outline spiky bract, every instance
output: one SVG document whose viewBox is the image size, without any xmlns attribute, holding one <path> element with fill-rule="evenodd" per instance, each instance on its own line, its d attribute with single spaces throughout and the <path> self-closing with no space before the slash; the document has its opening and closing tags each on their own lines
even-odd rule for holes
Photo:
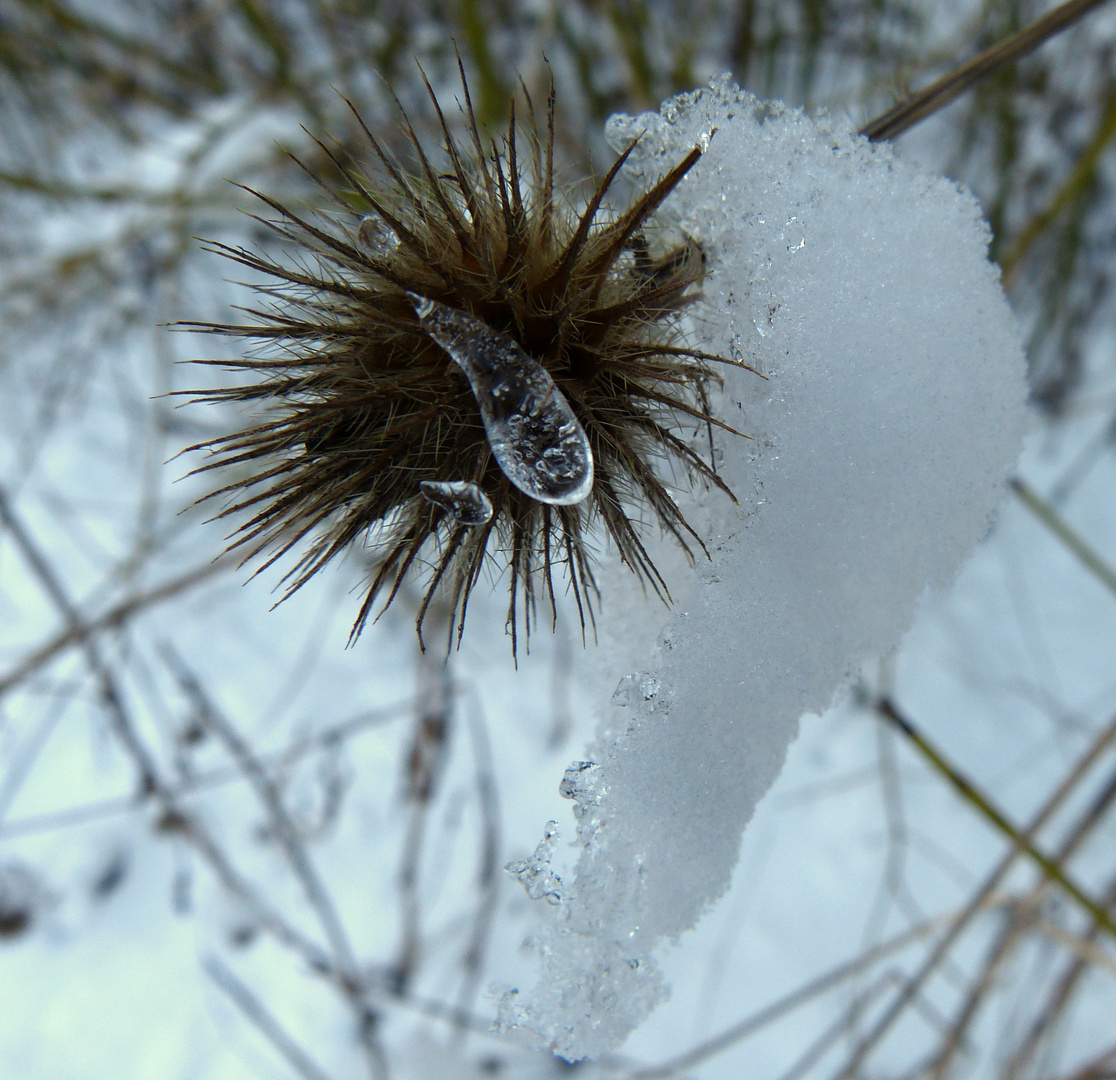
<svg viewBox="0 0 1116 1080">
<path fill-rule="evenodd" d="M 230 500 L 219 516 L 250 514 L 229 539 L 248 558 L 267 553 L 262 569 L 305 539 L 309 547 L 284 580 L 291 593 L 353 543 L 366 537 L 376 564 L 352 632 L 358 635 L 380 597 L 389 606 L 409 574 L 425 572 L 425 593 L 417 617 L 418 632 L 437 589 L 446 587 L 459 641 L 468 601 L 489 557 L 505 564 L 510 576 L 508 619 L 515 651 L 520 611 L 529 634 L 539 586 L 555 611 L 555 574 L 564 569 L 582 617 L 592 619 L 596 591 L 587 536 L 599 520 L 629 567 L 666 598 L 666 585 L 649 557 L 630 514 L 643 506 L 684 545 L 699 541 L 660 477 L 668 458 L 690 476 L 728 490 L 691 443 L 694 425 L 711 423 L 705 394 L 718 358 L 679 344 L 678 320 L 702 273 L 700 248 L 686 237 L 664 247 L 648 237 L 649 218 L 701 155 L 696 149 L 621 214 L 606 213 L 602 203 L 633 146 L 619 156 L 578 214 L 554 189 L 554 92 L 541 132 L 529 107 L 525 164 L 513 109 L 502 145 L 483 148 L 463 75 L 466 144 L 455 139 L 431 91 L 444 142 L 437 168 L 403 115 L 415 162 L 407 169 L 363 126 L 375 168 L 362 171 L 346 155 L 320 144 L 344 179 L 334 213 L 308 219 L 259 194 L 280 220 L 265 222 L 302 254 L 290 264 L 215 243 L 212 248 L 276 280 L 264 293 L 279 301 L 248 325 L 206 325 L 204 329 L 263 342 L 254 357 L 225 363 L 257 377 L 246 385 L 202 392 L 201 399 L 259 401 L 265 412 L 256 425 L 205 444 L 217 456 L 203 468 L 242 467 L 236 479 L 212 494 Z M 510 483 L 493 459 L 473 394 L 461 371 L 421 327 L 408 293 L 418 294 L 470 314 L 515 340 L 544 367 L 568 399 L 589 438 L 596 468 L 592 494 L 578 506 L 537 503 Z M 495 513 L 485 525 L 463 525 L 419 493 L 421 481 L 474 480 L 489 496 Z M 377 218 L 386 241 L 377 249 L 357 239 L 360 212 Z"/>
</svg>

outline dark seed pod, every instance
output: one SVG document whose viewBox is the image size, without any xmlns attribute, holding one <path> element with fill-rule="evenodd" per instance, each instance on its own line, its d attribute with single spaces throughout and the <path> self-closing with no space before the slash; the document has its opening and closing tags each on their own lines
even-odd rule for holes
<svg viewBox="0 0 1116 1080">
<path fill-rule="evenodd" d="M 356 541 L 369 546 L 376 564 L 351 634 L 355 639 L 378 604 L 389 606 L 409 574 L 425 576 L 417 632 L 437 591 L 445 588 L 459 642 L 470 596 L 488 561 L 510 574 L 508 622 L 515 654 L 521 614 L 529 635 L 540 590 L 556 619 L 555 578 L 563 573 L 575 597 L 583 631 L 598 599 L 587 536 L 602 527 L 627 565 L 667 601 L 666 584 L 651 561 L 632 518 L 647 510 L 688 551 L 702 545 L 661 478 L 671 461 L 693 479 L 729 491 L 693 443 L 696 427 L 722 424 L 709 414 L 707 392 L 717 364 L 736 363 L 686 346 L 680 330 L 681 312 L 696 294 L 703 272 L 703 252 L 687 237 L 666 245 L 648 240 L 652 216 L 701 156 L 696 148 L 621 214 L 604 211 L 604 199 L 635 144 L 619 156 L 578 213 L 554 189 L 554 91 L 540 131 L 529 99 L 526 133 L 517 131 L 514 103 L 501 145 L 483 147 L 463 75 L 466 146 L 455 139 L 427 82 L 444 141 L 437 169 L 404 115 L 415 164 L 408 169 L 387 152 L 365 126 L 371 169 L 319 143 L 343 180 L 332 215 L 301 216 L 265 195 L 253 192 L 280 217 L 263 223 L 297 248 L 291 265 L 217 243 L 210 248 L 275 280 L 263 291 L 273 303 L 248 325 L 202 324 L 199 328 L 258 342 L 256 353 L 240 361 L 209 361 L 252 374 L 243 386 L 198 392 L 199 401 L 258 401 L 263 415 L 247 429 L 198 446 L 215 456 L 197 471 L 239 466 L 237 478 L 207 497 L 229 501 L 217 516 L 241 519 L 229 545 L 266 566 L 305 541 L 305 551 L 283 580 L 289 595 Z"/>
</svg>

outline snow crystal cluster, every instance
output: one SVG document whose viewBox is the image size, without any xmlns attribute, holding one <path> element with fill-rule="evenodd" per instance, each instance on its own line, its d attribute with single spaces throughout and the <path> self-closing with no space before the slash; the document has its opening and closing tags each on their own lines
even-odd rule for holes
<svg viewBox="0 0 1116 1080">
<path fill-rule="evenodd" d="M 561 882 L 549 865 L 552 835 L 516 874 L 542 900 L 548 923 L 537 939 L 544 974 L 537 988 L 504 996 L 503 1025 L 533 1031 L 569 1060 L 596 1056 L 619 1044 L 664 993 L 652 954 L 659 943 L 680 936 L 728 886 L 744 827 L 778 773 L 803 712 L 824 710 L 858 665 L 895 647 L 926 589 L 948 584 L 991 519 L 1020 446 L 1025 420 L 1024 368 L 1020 339 L 987 253 L 989 234 L 974 198 L 945 179 L 922 174 L 883 146 L 872 146 L 845 123 L 758 101 L 726 80 L 667 102 L 659 113 L 611 118 L 607 136 L 617 149 L 643 133 L 631 164 L 635 182 L 646 187 L 697 144 L 707 150 L 662 212 L 703 246 L 709 271 L 695 325 L 701 348 L 746 361 L 768 377 L 727 368 L 719 415 L 752 439 L 720 433 L 718 469 L 740 502 L 703 492 L 686 511 L 704 530 L 712 559 L 700 563 L 670 613 L 649 624 L 646 607 L 632 603 L 630 620 L 606 605 L 605 621 L 632 656 L 645 646 L 650 670 L 623 677 L 595 744 L 566 774 L 562 791 L 574 800 L 579 850 L 576 872 Z"/>
</svg>

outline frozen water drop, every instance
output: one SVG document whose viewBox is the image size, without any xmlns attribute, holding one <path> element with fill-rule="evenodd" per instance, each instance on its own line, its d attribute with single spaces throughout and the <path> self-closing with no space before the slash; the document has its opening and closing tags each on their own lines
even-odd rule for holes
<svg viewBox="0 0 1116 1080">
<path fill-rule="evenodd" d="M 358 226 L 356 237 L 358 247 L 372 257 L 382 257 L 389 254 L 398 247 L 399 241 L 397 234 L 380 215 L 373 213 L 362 218 Z"/>
<path fill-rule="evenodd" d="M 514 339 L 497 332 L 475 317 L 424 297 L 408 293 L 424 329 L 459 365 L 469 382 L 480 411 L 492 453 L 505 475 L 518 489 L 539 502 L 557 505 L 572 505 L 584 501 L 592 491 L 594 473 L 591 446 L 570 405 L 545 368 L 529 356 Z"/>
<path fill-rule="evenodd" d="M 425 480 L 420 482 L 420 491 L 427 500 L 443 509 L 463 525 L 484 525 L 493 517 L 493 506 L 487 495 L 476 483 L 469 481 L 439 481 Z"/>
</svg>

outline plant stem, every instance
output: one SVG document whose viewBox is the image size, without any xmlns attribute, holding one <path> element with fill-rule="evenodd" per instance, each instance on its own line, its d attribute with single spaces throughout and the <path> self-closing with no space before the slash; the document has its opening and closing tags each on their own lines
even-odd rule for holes
<svg viewBox="0 0 1116 1080">
<path fill-rule="evenodd" d="M 864 126 L 859 132 L 872 141 L 892 139 L 953 101 L 968 89 L 1003 66 L 1028 54 L 1051 37 L 1070 26 L 1106 0 L 1068 0 L 1045 15 L 894 106 Z"/>
<path fill-rule="evenodd" d="M 1023 481 L 1014 477 L 1009 482 L 1011 489 L 1035 516 L 1049 529 L 1110 592 L 1116 595 L 1116 571 L 1095 552 L 1076 531 L 1072 529 L 1049 503 L 1044 500 Z"/>
<path fill-rule="evenodd" d="M 1016 269 L 1036 241 L 1066 208 L 1082 197 L 1094 182 L 1099 164 L 1105 151 L 1116 135 L 1116 95 L 1112 95 L 1103 113 L 1095 135 L 1080 157 L 1072 170 L 1044 208 L 1037 213 L 1003 252 L 999 258 L 1005 285 L 1009 285 Z"/>
<path fill-rule="evenodd" d="M 883 697 L 875 703 L 876 711 L 907 738 L 929 764 L 992 824 L 1039 867 L 1047 878 L 1058 885 L 1105 930 L 1116 939 L 1116 922 L 1111 913 L 1091 897 L 1070 878 L 1060 863 L 1041 852 L 1028 837 L 1022 834 L 977 786 L 966 777 L 900 712 L 889 698 Z"/>
</svg>

